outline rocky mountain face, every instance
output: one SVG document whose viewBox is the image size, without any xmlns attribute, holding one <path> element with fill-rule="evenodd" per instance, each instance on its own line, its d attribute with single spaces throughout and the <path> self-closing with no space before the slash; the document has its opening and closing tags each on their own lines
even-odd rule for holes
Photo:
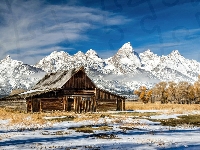
<svg viewBox="0 0 200 150">
<path fill-rule="evenodd" d="M 173 51 L 167 56 L 159 56 L 148 50 L 140 54 L 136 53 L 130 43 L 128 42 L 123 45 L 114 56 L 107 59 L 103 59 L 99 57 L 97 53 L 93 49 L 88 50 L 85 54 L 80 51 L 73 55 L 72 56 L 67 53 L 63 51 L 57 52 L 56 50 L 49 55 L 42 59 L 36 64 L 32 66 L 25 64 L 21 61 L 13 60 L 8 56 L 4 59 L 0 61 L 0 85 L 1 89 L 0 93 L 9 93 L 12 89 L 17 88 L 23 88 L 28 89 L 33 85 L 41 78 L 42 78 L 45 72 L 55 72 L 59 70 L 67 70 L 72 68 L 81 66 L 85 66 L 86 70 L 89 75 L 98 86 L 105 89 L 126 95 L 132 93 L 132 91 L 142 85 L 149 87 L 160 81 L 176 81 L 174 82 L 185 81 L 194 82 L 197 78 L 198 74 L 200 74 L 200 63 L 194 60 L 190 60 L 183 57 L 177 50 Z"/>
<path fill-rule="evenodd" d="M 27 89 L 34 85 L 45 73 L 42 69 L 37 68 L 26 64 L 23 64 L 23 62 L 11 59 L 10 56 L 7 56 L 6 58 L 0 61 L 0 95 L 8 95 L 11 91 L 13 89 Z"/>
</svg>

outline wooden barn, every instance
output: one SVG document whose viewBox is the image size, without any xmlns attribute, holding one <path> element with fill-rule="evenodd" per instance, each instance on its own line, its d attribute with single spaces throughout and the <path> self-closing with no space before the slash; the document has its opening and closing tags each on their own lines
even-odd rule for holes
<svg viewBox="0 0 200 150">
<path fill-rule="evenodd" d="M 31 90 L 18 94 L 17 94 L 0 99 L 0 107 L 7 107 L 26 112 L 38 112 L 53 111 L 57 110 L 62 111 L 73 111 L 77 113 L 88 112 L 104 111 L 111 110 L 116 110 L 120 111 L 125 110 L 125 97 L 120 96 L 102 89 L 98 88 L 88 76 L 85 72 L 84 67 L 73 69 L 66 71 L 61 71 L 53 73 L 49 73 L 36 84 Z"/>
</svg>

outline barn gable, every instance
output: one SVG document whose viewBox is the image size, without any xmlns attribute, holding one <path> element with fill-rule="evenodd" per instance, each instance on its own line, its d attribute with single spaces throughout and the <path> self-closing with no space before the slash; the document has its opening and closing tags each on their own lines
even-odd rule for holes
<svg viewBox="0 0 200 150">
<path fill-rule="evenodd" d="M 86 74 L 83 68 L 81 68 L 66 82 L 63 86 L 63 88 L 67 90 L 93 90 L 97 87 L 96 86 L 93 82 Z"/>
</svg>

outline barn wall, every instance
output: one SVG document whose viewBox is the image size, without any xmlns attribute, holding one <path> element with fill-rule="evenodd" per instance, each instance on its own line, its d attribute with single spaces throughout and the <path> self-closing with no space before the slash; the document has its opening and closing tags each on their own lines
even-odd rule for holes
<svg viewBox="0 0 200 150">
<path fill-rule="evenodd" d="M 119 96 L 107 91 L 99 89 L 97 89 L 96 92 L 96 96 L 98 104 L 97 107 L 97 111 L 121 111 L 125 110 L 125 99 Z"/>
<path fill-rule="evenodd" d="M 27 112 L 26 100 L 0 100 L 0 107 L 5 108 L 7 108 L 18 111 Z"/>
<path fill-rule="evenodd" d="M 116 100 L 99 100 L 98 103 L 97 107 L 97 111 L 116 111 L 117 109 L 117 105 Z"/>
<path fill-rule="evenodd" d="M 88 97 L 76 96 L 74 98 L 74 110 L 76 113 L 91 112 L 96 112 L 97 108 L 97 104 L 95 96 Z"/>
<path fill-rule="evenodd" d="M 60 111 L 64 110 L 63 99 L 61 98 L 53 98 L 49 99 L 51 98 L 43 99 L 45 98 L 39 100 L 41 100 L 41 110 L 44 111 L 60 110 Z"/>
</svg>

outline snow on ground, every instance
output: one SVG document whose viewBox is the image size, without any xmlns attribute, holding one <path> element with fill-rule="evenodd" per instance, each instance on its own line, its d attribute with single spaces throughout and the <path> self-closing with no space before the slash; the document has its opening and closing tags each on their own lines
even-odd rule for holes
<svg viewBox="0 0 200 150">
<path fill-rule="evenodd" d="M 93 120 L 85 120 L 76 122 L 74 121 L 66 121 L 54 123 L 52 126 L 46 126 L 36 130 L 32 128 L 27 129 L 29 130 L 11 130 L 16 127 L 12 127 L 6 128 L 10 120 L 0 120 L 0 149 L 25 149 L 23 150 L 32 149 L 86 149 L 90 150 L 95 149 L 159 149 L 200 149 L 200 128 L 196 127 L 188 126 L 171 127 L 167 126 L 163 126 L 158 122 L 153 122 L 146 119 L 136 119 L 130 116 L 128 116 L 125 118 L 121 116 L 111 117 L 106 116 Z M 94 129 L 103 126 L 109 127 L 109 130 L 91 130 L 94 132 L 76 132 L 74 127 L 88 126 L 88 125 Z M 175 118 L 181 114 L 174 114 L 172 115 L 160 115 L 150 116 L 150 118 L 156 119 L 160 119 Z M 51 119 L 56 117 L 49 118 L 45 119 Z"/>
</svg>

